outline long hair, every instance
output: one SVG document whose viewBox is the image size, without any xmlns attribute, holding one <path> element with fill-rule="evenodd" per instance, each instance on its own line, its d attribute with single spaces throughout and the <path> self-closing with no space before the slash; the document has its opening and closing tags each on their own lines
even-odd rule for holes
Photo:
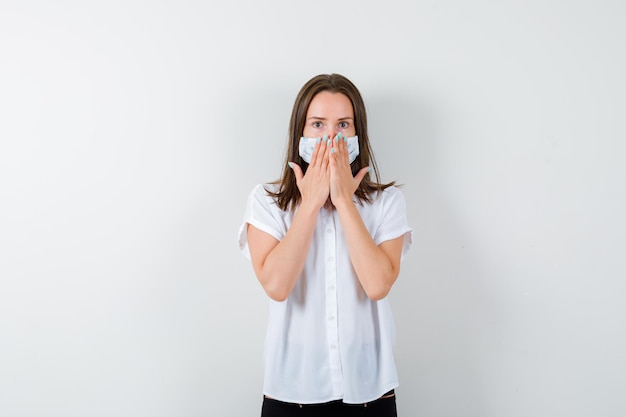
<svg viewBox="0 0 626 417">
<path fill-rule="evenodd" d="M 384 184 L 380 182 L 380 177 L 376 162 L 371 148 L 368 135 L 366 109 L 360 92 L 350 80 L 339 74 L 321 74 L 314 77 L 304 84 L 297 96 L 293 107 L 289 125 L 288 140 L 288 147 L 283 166 L 281 178 L 271 183 L 280 185 L 275 193 L 267 189 L 268 194 L 274 197 L 278 206 L 283 210 L 295 209 L 301 199 L 301 195 L 296 183 L 296 178 L 292 169 L 287 166 L 289 161 L 297 162 L 301 167 L 304 174 L 309 166 L 299 155 L 299 141 L 303 132 L 307 113 L 310 103 L 317 94 L 323 91 L 334 93 L 341 93 L 348 97 L 353 106 L 355 130 L 359 143 L 359 156 L 351 163 L 352 176 L 356 175 L 363 167 L 370 166 L 372 170 L 366 174 L 355 192 L 358 203 L 370 202 L 372 193 L 381 191 L 388 187 L 395 185 L 395 181 Z"/>
</svg>

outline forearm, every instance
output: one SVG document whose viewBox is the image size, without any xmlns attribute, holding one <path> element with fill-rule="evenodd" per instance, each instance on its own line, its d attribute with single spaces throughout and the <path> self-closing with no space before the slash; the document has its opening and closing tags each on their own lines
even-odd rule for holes
<svg viewBox="0 0 626 417">
<path fill-rule="evenodd" d="M 369 298 L 375 300 L 382 299 L 387 295 L 398 275 L 399 264 L 395 266 L 388 254 L 379 247 L 374 241 L 362 220 L 360 215 L 353 201 L 349 200 L 337 206 L 338 212 L 347 244 L 351 262 L 358 279 Z"/>
<path fill-rule="evenodd" d="M 293 289 L 303 269 L 312 239 L 317 220 L 319 209 L 302 204 L 297 210 L 291 225 L 282 240 L 272 248 L 262 262 L 255 267 L 257 276 L 266 293 L 273 299 L 279 301 L 286 299 Z"/>
</svg>

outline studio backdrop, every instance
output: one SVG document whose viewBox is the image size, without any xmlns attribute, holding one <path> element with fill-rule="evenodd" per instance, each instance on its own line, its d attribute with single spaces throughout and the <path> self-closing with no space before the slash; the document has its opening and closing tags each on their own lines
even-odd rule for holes
<svg viewBox="0 0 626 417">
<path fill-rule="evenodd" d="M 322 73 L 343 73 L 359 87 L 367 106 L 372 146 L 384 181 L 398 181 L 406 198 L 414 242 L 389 297 L 397 326 L 398 408 L 401 417 L 573 417 L 626 415 L 626 309 L 623 299 L 626 292 L 626 123 L 626 3 L 619 1 L 331 1 L 56 1 L 3 1 L 0 5 L 0 415 L 4 417 L 150 417 L 259 416 L 263 373 L 263 345 L 269 301 L 236 243 L 248 193 L 256 184 L 277 179 L 283 168 L 290 112 L 298 90 L 310 77 Z"/>
</svg>

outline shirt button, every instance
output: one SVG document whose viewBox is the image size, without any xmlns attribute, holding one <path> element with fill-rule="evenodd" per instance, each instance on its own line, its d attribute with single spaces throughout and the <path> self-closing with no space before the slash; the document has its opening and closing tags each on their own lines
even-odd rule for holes
<svg viewBox="0 0 626 417">
<path fill-rule="evenodd" d="M 334 285 L 330 285 L 329 288 L 329 290 L 334 291 L 335 290 L 335 286 Z"/>
<path fill-rule="evenodd" d="M 336 349 L 336 345 L 335 344 L 331 344 L 330 347 L 332 349 Z"/>
<path fill-rule="evenodd" d="M 332 233 L 332 229 L 329 228 L 326 230 L 328 233 Z"/>
<path fill-rule="evenodd" d="M 335 317 L 332 315 L 327 319 L 330 321 L 334 321 Z"/>
<path fill-rule="evenodd" d="M 334 257 L 330 256 L 328 259 L 328 261 L 333 261 L 334 259 Z"/>
</svg>

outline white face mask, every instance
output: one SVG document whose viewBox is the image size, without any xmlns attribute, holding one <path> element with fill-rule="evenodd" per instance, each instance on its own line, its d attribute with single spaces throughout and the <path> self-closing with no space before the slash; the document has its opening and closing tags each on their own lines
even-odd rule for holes
<svg viewBox="0 0 626 417">
<path fill-rule="evenodd" d="M 301 137 L 299 144 L 299 153 L 305 162 L 310 163 L 311 157 L 314 149 L 317 142 L 321 138 L 313 138 Z M 349 163 L 353 162 L 359 154 L 358 136 L 346 137 L 347 142 L 347 146 L 349 155 Z"/>
</svg>

